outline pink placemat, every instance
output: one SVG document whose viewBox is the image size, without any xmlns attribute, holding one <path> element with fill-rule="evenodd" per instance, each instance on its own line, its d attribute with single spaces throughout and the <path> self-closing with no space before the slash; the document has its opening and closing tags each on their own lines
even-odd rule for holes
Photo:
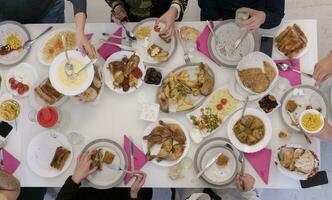
<svg viewBox="0 0 332 200">
<path fill-rule="evenodd" d="M 249 162 L 258 174 L 266 184 L 268 184 L 271 159 L 272 150 L 268 148 L 264 148 L 264 149 L 258 152 L 254 153 L 245 153 L 244 155 L 245 157 Z"/>
<path fill-rule="evenodd" d="M 3 150 L 3 155 L 4 171 L 5 171 L 9 174 L 13 174 L 16 170 L 20 164 L 20 160 L 19 162 L 14 156 L 4 149 Z"/>
<path fill-rule="evenodd" d="M 290 70 L 285 72 L 280 70 L 279 69 L 279 74 L 280 76 L 285 78 L 289 80 L 289 81 L 292 86 L 296 86 L 301 84 L 301 74 L 298 73 Z M 277 64 L 280 63 L 284 63 L 288 64 L 292 68 L 300 71 L 300 60 L 298 59 L 286 59 L 284 60 L 275 60 L 276 65 Z"/>
<path fill-rule="evenodd" d="M 210 59 L 213 61 L 212 57 L 209 52 L 208 47 L 208 39 L 210 34 L 210 30 L 209 30 L 208 26 L 206 26 L 203 31 L 198 38 L 196 42 L 197 50 L 204 54 L 205 55 Z"/>
<path fill-rule="evenodd" d="M 139 170 L 146 164 L 148 160 L 145 154 L 134 144 L 134 150 L 135 170 Z M 130 150 L 130 145 L 131 141 L 129 139 L 125 134 L 124 136 L 124 149 L 127 155 L 128 161 L 128 166 L 129 164 L 128 170 L 131 171 L 131 167 Z M 126 186 L 130 181 L 132 178 L 133 177 L 129 174 L 125 174 L 127 175 L 123 178 Z"/>
<path fill-rule="evenodd" d="M 89 34 L 85 34 L 85 37 L 88 39 L 86 40 L 91 40 L 91 39 L 93 35 L 93 33 L 87 33 Z"/>
<path fill-rule="evenodd" d="M 105 43 L 97 50 L 100 55 L 106 60 L 109 56 L 121 50 L 120 48 L 112 45 L 106 44 Z M 121 44 L 121 39 L 117 38 L 110 37 L 109 36 L 108 41 L 115 43 Z M 122 28 L 120 28 L 112 35 L 122 36 Z"/>
</svg>

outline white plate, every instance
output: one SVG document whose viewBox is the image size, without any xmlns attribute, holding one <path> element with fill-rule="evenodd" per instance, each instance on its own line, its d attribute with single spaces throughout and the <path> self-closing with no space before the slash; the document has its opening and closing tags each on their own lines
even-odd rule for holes
<svg viewBox="0 0 332 200">
<path fill-rule="evenodd" d="M 35 68 L 31 65 L 27 63 L 22 63 L 17 66 L 9 70 L 6 77 L 6 85 L 9 92 L 15 96 L 24 97 L 30 95 L 34 87 L 36 82 L 38 79 L 38 74 Z M 9 81 L 10 77 L 11 78 L 14 77 L 16 81 L 22 82 L 23 83 L 29 86 L 29 90 L 22 95 L 18 94 L 18 91 L 16 90 L 12 90 Z"/>
<path fill-rule="evenodd" d="M 15 33 L 20 40 L 21 40 L 22 44 L 23 45 L 25 41 L 29 40 L 30 38 L 29 32 L 27 30 L 23 25 L 17 22 L 13 21 L 4 21 L 0 23 L 0 44 L 6 44 L 6 41 L 8 37 L 11 33 Z M 23 60 L 26 56 L 30 50 L 31 49 L 25 50 L 20 50 L 14 51 L 6 55 L 2 56 L 0 56 L 0 64 L 7 65 L 13 65 L 17 64 Z"/>
<path fill-rule="evenodd" d="M 69 88 L 61 84 L 58 79 L 59 75 L 59 71 L 60 67 L 65 67 L 64 65 L 62 66 L 60 65 L 66 61 L 65 53 L 64 52 L 60 54 L 53 60 L 53 61 L 50 68 L 49 73 L 50 80 L 53 87 L 58 91 L 63 94 L 68 96 L 72 96 L 77 95 L 83 92 L 89 87 L 93 80 L 94 74 L 94 69 L 93 64 L 89 65 L 84 71 L 86 71 L 87 75 L 87 77 L 85 81 L 78 87 L 74 89 Z M 87 56 L 83 57 L 79 51 L 71 50 L 72 51 L 68 51 L 68 53 L 69 59 L 74 58 L 80 61 L 81 63 L 81 68 L 90 62 L 90 60 Z"/>
<path fill-rule="evenodd" d="M 6 86 L 4 86 L 5 82 L 5 77 L 4 73 L 0 73 L 0 80 L 1 78 L 0 83 L 0 98 L 2 96 L 3 92 L 4 89 L 2 89 Z"/>
<path fill-rule="evenodd" d="M 195 110 L 187 114 L 186 115 L 186 116 L 189 121 L 193 126 L 191 118 L 192 115 L 195 116 L 199 117 L 201 114 L 201 110 L 202 108 L 206 108 L 208 103 L 214 95 L 223 90 L 228 90 L 228 86 L 224 86 L 215 90 L 206 100 L 203 105 L 198 108 Z M 211 132 L 207 132 L 203 130 L 200 130 L 200 136 L 203 138 L 207 137 L 215 133 L 221 126 L 225 124 L 225 122 L 228 118 L 231 115 L 238 109 L 242 106 L 241 102 L 238 102 L 235 98 L 237 105 L 231 113 L 226 116 L 222 119 L 222 123 L 219 123 L 219 126 Z M 192 137 L 193 137 L 191 133 L 190 131 L 191 138 Z M 199 131 L 198 127 L 195 126 L 196 127 Z"/>
<path fill-rule="evenodd" d="M 53 130 L 48 130 L 43 132 L 42 132 L 37 135 L 31 140 L 27 150 L 27 161 L 28 165 L 33 172 L 40 176 L 44 178 L 52 178 L 56 177 L 60 175 L 67 170 L 71 163 L 73 158 L 73 150 L 71 145 L 68 141 L 66 137 L 60 133 L 56 132 Z M 71 152 L 62 170 L 58 170 L 50 166 L 52 160 L 57 147 L 62 146 Z"/>
<path fill-rule="evenodd" d="M 308 41 L 306 47 L 293 58 L 300 58 L 306 54 L 310 48 L 311 44 L 311 41 L 309 37 L 308 39 L 309 34 L 307 34 L 308 31 L 303 29 L 300 24 L 297 24 L 301 29 L 304 33 L 307 38 Z M 280 51 L 277 47 L 276 41 L 274 39 L 273 47 L 278 55 L 285 59 L 288 59 L 288 57 L 284 55 L 284 53 Z M 286 23 L 286 24 L 281 25 L 276 35 L 276 37 L 283 31 L 288 27 L 286 26 L 291 26 L 295 23 Z"/>
<path fill-rule="evenodd" d="M 217 50 L 217 43 L 215 38 L 210 33 L 209 40 L 209 51 L 212 56 L 219 62 L 227 66 L 236 66 L 241 59 L 245 56 L 251 52 L 255 51 L 255 41 L 254 37 L 252 33 L 248 33 L 248 34 L 241 43 L 237 50 L 234 51 L 234 54 L 226 53 L 222 54 L 218 48 Z M 225 52 L 233 52 L 233 45 L 236 41 L 241 35 L 241 29 L 231 20 L 226 21 L 220 24 L 215 27 L 215 32 L 221 42 L 221 46 L 225 48 Z"/>
<path fill-rule="evenodd" d="M 104 81 L 107 86 L 113 91 L 119 94 L 129 94 L 135 91 L 140 87 L 141 87 L 143 83 L 142 79 L 139 79 L 136 87 L 130 87 L 128 91 L 126 92 L 123 91 L 122 88 L 115 88 L 113 84 L 114 78 L 113 80 L 113 76 L 111 73 L 108 68 L 109 63 L 113 61 L 118 61 L 122 60 L 123 57 L 127 57 L 129 59 L 132 54 L 133 56 L 133 53 L 128 51 L 121 51 L 117 52 L 108 57 L 108 58 L 105 62 L 103 67 L 103 71 Z M 141 58 L 139 63 L 138 66 L 142 72 L 143 76 L 141 77 L 143 78 L 145 74 L 144 64 Z"/>
<path fill-rule="evenodd" d="M 232 95 L 233 96 L 237 99 L 241 101 L 245 101 L 245 100 L 247 96 L 249 97 L 249 101 L 254 101 L 261 98 L 267 94 L 268 92 L 269 91 L 263 92 L 265 93 L 254 95 L 256 94 L 250 94 L 239 85 L 235 79 L 231 79 L 230 82 L 229 86 L 229 90 Z"/>
<path fill-rule="evenodd" d="M 43 59 L 43 49 L 48 41 L 52 38 L 57 34 L 61 32 L 71 32 L 75 33 L 76 32 L 75 29 L 69 28 L 59 28 L 57 29 L 56 29 L 47 34 L 44 39 L 39 42 L 40 45 L 38 46 L 37 55 L 38 61 L 42 64 L 46 66 L 50 66 L 52 62 L 48 62 Z"/>
<path fill-rule="evenodd" d="M 279 98 L 274 94 L 270 92 L 271 93 L 269 93 L 265 95 L 260 99 L 259 99 L 255 102 L 258 109 L 264 113 L 269 116 L 270 115 L 276 111 L 281 105 Z M 266 96 L 269 95 L 270 95 L 276 98 L 277 106 L 274 108 L 273 109 L 271 112 L 267 113 L 260 107 L 259 102 L 260 100 Z"/>
<path fill-rule="evenodd" d="M 278 157 L 279 152 L 280 154 L 281 148 L 288 147 L 307 149 L 303 147 L 303 146 L 295 144 L 290 144 L 288 145 L 284 145 L 278 148 L 275 153 L 274 156 L 274 162 L 279 171 L 284 175 L 292 179 L 297 180 L 305 180 L 314 175 L 316 172 L 313 174 L 305 174 L 298 172 L 294 171 L 290 171 L 282 166 Z M 314 155 L 316 158 L 315 162 L 315 166 L 317 169 L 316 171 L 320 170 L 319 169 L 319 161 L 316 154 L 311 150 L 311 151 Z"/>
<path fill-rule="evenodd" d="M 177 45 L 177 40 L 175 36 L 176 35 L 173 35 L 170 43 L 167 43 L 157 36 L 150 34 L 154 36 L 152 36 L 151 35 L 149 39 L 150 44 L 146 45 L 146 41 L 144 40 L 137 39 L 136 41 L 132 41 L 132 47 L 136 49 L 138 55 L 141 57 L 142 61 L 148 65 L 156 65 L 162 63 L 167 62 L 171 56 L 175 53 Z M 155 60 L 150 56 L 148 55 L 147 50 L 149 46 L 154 43 L 159 46 L 169 53 L 167 60 L 163 62 L 159 62 Z M 151 33 L 153 32 L 154 25 L 157 18 L 148 18 L 144 20 L 143 20 L 136 25 L 133 30 L 134 34 L 139 28 L 140 27 L 145 26 L 149 26 L 151 29 Z M 162 30 L 165 25 L 161 23 L 160 25 L 161 27 L 161 32 Z"/>
<path fill-rule="evenodd" d="M 265 113 L 262 112 L 256 109 L 248 108 L 247 108 L 245 112 L 245 115 L 252 115 L 258 117 L 263 123 L 265 127 L 265 134 L 263 138 L 257 143 L 253 145 L 249 145 L 241 143 L 236 137 L 233 131 L 233 128 L 236 123 L 240 118 L 242 113 L 242 109 L 239 110 L 230 117 L 228 124 L 228 131 L 227 129 L 228 136 L 233 145 L 241 151 L 248 153 L 253 153 L 261 150 L 266 147 L 269 143 L 271 139 L 272 135 L 272 125 L 270 120 Z"/>
<path fill-rule="evenodd" d="M 239 62 L 237 66 L 237 70 L 235 70 L 235 77 L 236 79 L 238 84 L 250 95 L 259 95 L 263 93 L 269 92 L 275 85 L 278 79 L 279 73 L 278 69 L 275 63 L 270 57 L 263 53 L 259 52 L 252 52 L 246 56 Z M 267 90 L 261 93 L 257 93 L 246 87 L 245 87 L 240 79 L 238 70 L 241 70 L 253 68 L 261 68 L 264 73 L 264 65 L 263 63 L 264 61 L 269 63 L 274 69 L 276 73 L 276 75 L 274 79 L 267 89 Z"/>
<path fill-rule="evenodd" d="M 175 161 L 163 160 L 159 162 L 157 162 L 154 158 L 151 162 L 159 166 L 165 167 L 169 167 L 175 165 L 181 161 L 186 155 L 188 152 L 190 144 L 190 140 L 189 135 L 187 131 L 183 125 L 179 122 L 173 119 L 169 118 L 162 118 L 164 119 L 159 119 L 167 123 L 174 123 L 180 126 L 181 128 L 185 134 L 186 138 L 186 142 L 184 151 L 182 155 L 179 159 Z M 142 137 L 143 139 L 143 136 L 149 135 L 154 128 L 159 125 L 159 122 L 154 122 L 156 123 L 151 123 L 144 131 Z M 159 151 L 161 147 L 161 143 L 160 145 L 154 145 L 151 149 L 151 155 L 156 155 Z M 147 141 L 142 139 L 142 148 L 144 153 L 146 154 L 147 152 Z"/>
<path fill-rule="evenodd" d="M 102 169 L 101 171 L 97 171 L 86 178 L 87 183 L 92 187 L 99 189 L 107 189 L 118 185 L 122 182 L 125 175 L 124 171 L 120 171 L 108 168 L 106 164 L 102 163 Z M 94 141 L 93 141 L 86 146 L 83 150 L 83 152 L 89 150 L 89 151 L 102 148 L 104 150 L 105 150 L 109 151 L 115 155 L 114 159 L 111 165 L 117 166 L 122 168 L 123 169 L 127 169 L 128 165 L 127 158 L 125 153 L 121 146 L 113 141 L 108 139 L 98 139 Z"/>
<path fill-rule="evenodd" d="M 287 113 L 286 106 L 288 101 L 291 100 L 295 100 L 298 105 L 299 105 L 293 113 L 293 116 L 298 120 L 300 116 L 300 115 L 306 108 L 306 106 L 311 105 L 316 110 L 319 106 L 322 110 L 322 114 L 325 119 L 327 118 L 329 111 L 329 109 L 328 104 L 323 95 L 319 90 L 311 86 L 303 85 L 293 88 L 289 89 L 282 98 L 281 103 L 281 115 L 283 120 L 287 125 L 287 126 L 296 131 L 300 131 L 297 127 L 292 125 L 292 121 Z M 303 94 L 300 94 L 300 89 L 303 92 Z"/>
</svg>

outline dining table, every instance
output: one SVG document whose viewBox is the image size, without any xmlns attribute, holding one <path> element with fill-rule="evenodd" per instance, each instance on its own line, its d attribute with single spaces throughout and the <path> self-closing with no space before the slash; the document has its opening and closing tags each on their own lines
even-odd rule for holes
<svg viewBox="0 0 332 200">
<path fill-rule="evenodd" d="M 65 123 L 59 132 L 64 133 L 75 132 L 85 137 L 82 143 L 73 145 L 74 158 L 65 172 L 54 178 L 43 178 L 34 173 L 27 164 L 27 148 L 32 138 L 45 130 L 29 119 L 29 114 L 32 109 L 28 97 L 18 98 L 22 106 L 22 110 L 17 122 L 17 130 L 9 137 L 5 148 L 20 161 L 20 165 L 14 174 L 20 181 L 22 187 L 61 187 L 67 178 L 73 174 L 77 157 L 88 143 L 99 138 L 105 138 L 110 139 L 122 145 L 125 134 L 131 137 L 136 145 L 142 149 L 142 135 L 145 129 L 150 123 L 139 119 L 141 100 L 156 104 L 158 88 L 145 84 L 133 93 L 122 95 L 118 94 L 105 87 L 102 95 L 97 105 L 86 105 L 71 97 L 59 108 L 66 117 Z M 244 172 L 252 175 L 256 179 L 255 188 L 292 189 L 300 188 L 300 181 L 291 179 L 280 172 L 275 165 L 274 161 L 277 148 L 285 144 L 298 144 L 313 150 L 319 158 L 324 152 L 320 152 L 320 140 L 311 137 L 312 143 L 308 144 L 302 134 L 292 133 L 282 120 L 279 110 L 268 116 L 272 123 L 272 138 L 267 147 L 272 150 L 272 156 L 270 161 L 269 184 L 264 183 L 252 166 L 246 160 Z M 181 179 L 173 180 L 168 176 L 169 169 L 149 162 L 141 169 L 148 174 L 144 187 L 173 188 L 203 188 L 212 187 L 201 179 L 195 182 L 190 181 L 196 173 L 193 168 L 184 171 Z M 299 24 L 306 34 L 310 45 L 307 52 L 300 58 L 301 70 L 312 75 L 315 64 L 318 60 L 317 21 L 309 19 L 297 20 L 283 20 L 280 26 L 267 30 L 258 30 L 259 35 L 275 37 L 281 26 L 287 23 L 294 23 Z M 234 79 L 234 69 L 220 66 L 192 47 L 189 51 L 191 62 L 206 62 L 215 74 L 215 88 L 226 86 Z M 101 33 L 114 33 L 120 26 L 114 23 L 87 23 L 85 27 L 85 33 L 92 33 L 91 43 L 98 49 L 102 44 L 100 38 L 105 38 Z M 26 58 L 22 61 L 30 64 L 37 70 L 39 79 L 46 78 L 49 72 L 49 66 L 44 66 L 38 61 L 37 54 L 41 39 L 35 42 Z M 178 45 L 174 54 L 167 63 L 158 66 L 164 75 L 185 63 L 182 46 Z M 75 28 L 75 24 L 65 23 L 64 24 L 28 24 L 24 25 L 33 38 L 51 25 L 54 30 L 60 28 Z M 159 112 L 159 118 L 172 118 L 182 123 L 188 131 L 192 129 L 192 125 L 183 113 L 167 113 Z M 202 31 L 206 26 L 206 22 L 192 21 L 176 22 L 175 27 L 187 25 Z M 222 127 L 214 134 L 208 138 L 227 137 L 227 120 Z M 187 157 L 193 159 L 199 145 L 191 141 Z M 302 75 L 302 84 L 314 85 L 315 81 Z M 281 140 L 277 135 L 281 131 L 289 131 L 291 136 Z M 274 47 L 272 55 L 273 59 L 284 59 Z M 98 54 L 97 66 L 103 67 L 105 60 Z M 5 74 L 11 67 L 0 66 L 0 73 Z M 249 108 L 257 108 L 255 101 L 247 103 Z M 125 25 L 131 30 L 136 23 L 129 23 Z M 130 183 L 125 186 L 123 182 L 119 187 L 129 187 Z M 235 187 L 231 184 L 225 187 Z"/>
</svg>

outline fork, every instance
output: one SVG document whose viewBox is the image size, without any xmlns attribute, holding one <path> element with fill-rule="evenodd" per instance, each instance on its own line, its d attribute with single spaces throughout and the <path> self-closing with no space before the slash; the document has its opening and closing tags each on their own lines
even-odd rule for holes
<svg viewBox="0 0 332 200">
<path fill-rule="evenodd" d="M 112 165 L 107 165 L 108 168 L 114 170 L 118 171 L 122 171 L 129 174 L 133 174 L 133 171 L 129 171 L 121 168 L 120 166 Z"/>
<path fill-rule="evenodd" d="M 186 47 L 182 38 L 181 39 L 180 31 L 178 30 L 176 30 L 176 34 L 179 39 L 181 45 L 184 51 L 184 56 L 185 62 L 186 64 L 190 64 L 191 63 L 188 51 Z"/>
</svg>

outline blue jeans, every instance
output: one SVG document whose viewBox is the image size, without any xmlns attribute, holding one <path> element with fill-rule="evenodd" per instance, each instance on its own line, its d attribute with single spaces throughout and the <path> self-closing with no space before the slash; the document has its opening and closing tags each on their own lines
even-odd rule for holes
<svg viewBox="0 0 332 200">
<path fill-rule="evenodd" d="M 64 13 L 65 5 L 64 0 L 54 0 L 54 1 L 50 7 L 48 9 L 45 16 L 38 20 L 37 21 L 36 23 L 64 23 L 65 19 Z"/>
</svg>

